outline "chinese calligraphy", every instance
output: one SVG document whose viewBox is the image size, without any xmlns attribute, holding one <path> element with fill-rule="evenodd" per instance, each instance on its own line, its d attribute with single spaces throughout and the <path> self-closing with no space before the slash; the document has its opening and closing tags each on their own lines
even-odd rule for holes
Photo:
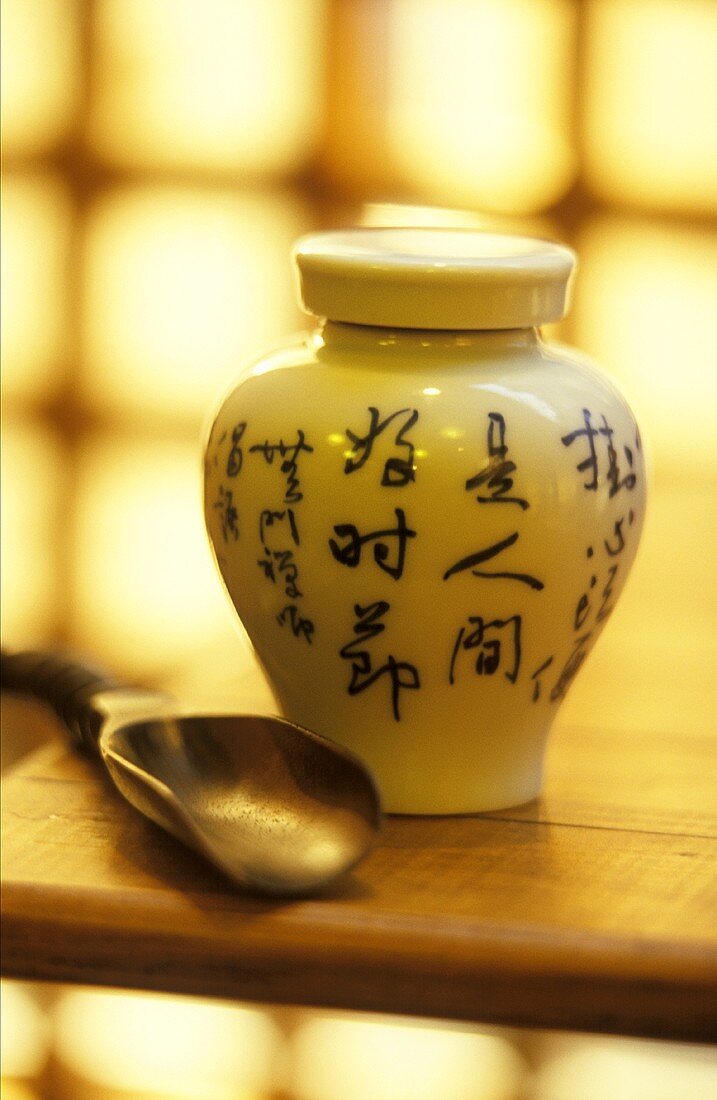
<svg viewBox="0 0 717 1100">
<path fill-rule="evenodd" d="M 514 685 L 519 675 L 521 659 L 521 615 L 514 615 L 504 620 L 496 619 L 487 622 L 482 616 L 469 616 L 468 627 L 462 626 L 457 635 L 451 658 L 449 673 L 449 683 L 454 684 L 456 663 L 461 652 L 476 651 L 475 673 L 480 676 L 493 676 L 505 663 L 504 676 Z M 509 655 L 507 661 L 502 660 L 506 650 Z"/>
<path fill-rule="evenodd" d="M 287 484 L 283 502 L 290 504 L 297 503 L 302 500 L 303 494 L 299 489 L 298 464 L 302 452 L 312 453 L 314 448 L 306 443 L 303 430 L 298 430 L 296 443 L 285 443 L 282 438 L 276 444 L 271 444 L 267 441 L 263 444 L 257 444 L 250 447 L 250 453 L 261 453 L 269 465 L 273 464 L 275 457 L 278 453 L 282 460 L 280 468 L 282 473 L 286 475 Z"/>
<path fill-rule="evenodd" d="M 336 536 L 347 539 L 343 547 L 333 538 L 328 541 L 334 558 L 342 564 L 353 568 L 359 565 L 362 547 L 370 542 L 375 542 L 374 551 L 374 559 L 377 565 L 397 581 L 402 575 L 404 566 L 407 540 L 416 536 L 416 532 L 407 527 L 404 510 L 396 507 L 395 512 L 397 522 L 395 528 L 389 528 L 372 532 L 361 536 L 354 524 L 341 524 L 333 526 Z M 386 540 L 396 538 L 395 561 L 390 561 L 390 550 Z"/>
<path fill-rule="evenodd" d="M 505 440 L 506 432 L 505 419 L 502 414 L 495 412 L 488 412 L 489 423 L 487 435 L 488 463 L 480 472 L 466 481 L 465 486 L 468 491 L 484 486 L 490 491 L 490 495 L 486 496 L 478 494 L 476 498 L 479 503 L 502 503 L 515 504 L 525 511 L 529 506 L 528 502 L 522 498 L 507 495 L 513 487 L 513 480 L 509 475 L 516 471 L 516 464 L 507 458 L 508 448 Z"/>
<path fill-rule="evenodd" d="M 235 542 L 239 538 L 238 515 L 238 511 L 234 503 L 232 490 L 225 489 L 223 485 L 219 485 L 219 500 L 213 503 L 213 509 L 219 513 L 221 523 L 222 537 L 226 543 L 231 535 Z"/>
<path fill-rule="evenodd" d="M 303 430 L 297 429 L 296 440 L 288 443 L 282 438 L 276 443 L 268 442 L 246 446 L 247 421 L 240 421 L 229 431 L 224 432 L 218 442 L 220 449 L 227 441 L 229 447 L 224 468 L 227 477 L 237 482 L 245 464 L 246 454 L 260 454 L 268 466 L 272 466 L 277 456 L 280 460 L 280 471 L 285 477 L 282 506 L 261 508 L 258 518 L 258 535 L 260 554 L 256 563 L 266 580 L 282 589 L 284 597 L 294 602 L 285 605 L 275 617 L 279 626 L 288 626 L 293 636 L 312 644 L 315 624 L 301 613 L 297 602 L 303 598 L 296 552 L 301 543 L 296 506 L 303 498 L 299 480 L 298 465 L 301 456 L 312 453 L 314 448 L 307 442 Z M 223 540 L 239 540 L 239 516 L 235 498 L 235 486 L 230 489 L 220 483 L 218 499 L 211 506 L 219 514 Z"/>
<path fill-rule="evenodd" d="M 633 469 L 634 461 L 634 450 L 627 445 L 623 446 L 623 452 L 630 471 L 621 479 L 617 451 L 614 444 L 614 430 L 609 424 L 605 416 L 601 416 L 601 425 L 596 428 L 591 421 L 593 415 L 589 409 L 582 408 L 583 426 L 562 436 L 561 441 L 565 447 L 570 447 L 579 439 L 584 439 L 588 454 L 575 466 L 580 473 L 590 472 L 589 480 L 583 483 L 584 488 L 590 491 L 597 491 L 600 479 L 600 466 L 597 442 L 600 437 L 605 441 L 608 464 L 605 476 L 609 487 L 609 498 L 613 497 L 622 489 L 633 490 L 637 482 L 637 475 Z M 635 434 L 635 446 L 639 451 L 640 445 L 639 433 Z"/>
<path fill-rule="evenodd" d="M 380 421 L 378 408 L 370 406 L 368 410 L 370 415 L 370 426 L 366 435 L 360 436 L 347 428 L 347 434 L 352 444 L 352 453 L 345 461 L 344 472 L 349 474 L 361 468 L 370 457 L 375 441 L 396 418 L 408 414 L 394 438 L 394 444 L 404 453 L 388 458 L 384 464 L 381 485 L 389 487 L 401 487 L 415 480 L 414 445 L 405 438 L 418 419 L 419 414 L 416 409 L 404 408 L 390 414 Z"/>
<path fill-rule="evenodd" d="M 351 663 L 351 678 L 347 692 L 353 696 L 364 691 L 383 676 L 388 676 L 390 682 L 392 711 L 395 720 L 400 721 L 400 693 L 402 689 L 415 690 L 421 687 L 418 669 L 407 661 L 398 661 L 390 653 L 382 665 L 375 667 L 373 654 L 367 646 L 386 629 L 383 619 L 391 608 L 386 601 L 380 600 L 366 606 L 354 605 L 354 613 L 358 620 L 352 629 L 356 637 L 340 649 L 340 656 Z"/>
<path fill-rule="evenodd" d="M 528 501 L 520 497 L 507 495 L 513 487 L 513 479 L 508 476 L 516 471 L 516 464 L 507 458 L 506 425 L 504 415 L 494 411 L 488 413 L 487 441 L 489 461 L 482 471 L 465 482 L 467 492 L 484 485 L 490 490 L 490 495 L 477 495 L 476 499 L 479 504 L 501 503 L 518 505 L 523 511 L 529 507 Z M 516 530 L 506 537 L 462 558 L 447 569 L 442 576 L 444 581 L 459 573 L 470 570 L 474 576 L 486 579 L 508 579 L 522 583 L 539 592 L 544 588 L 544 582 L 530 574 L 520 571 L 489 571 L 475 568 L 498 556 L 518 541 L 520 533 Z"/>
<path fill-rule="evenodd" d="M 541 590 L 545 587 L 543 582 L 529 574 L 513 572 L 491 572 L 475 569 L 474 566 L 481 564 L 495 557 L 508 547 L 516 543 L 519 537 L 519 532 L 515 532 L 504 539 L 484 549 L 469 555 L 457 562 L 446 571 L 443 576 L 444 581 L 454 574 L 470 569 L 474 576 L 489 578 L 506 578 L 521 582 L 536 590 Z"/>
<path fill-rule="evenodd" d="M 241 470 L 243 462 L 243 454 L 240 444 L 241 440 L 246 429 L 246 422 L 240 422 L 232 429 L 231 439 L 232 445 L 227 459 L 226 472 L 228 477 L 234 477 L 238 475 Z"/>
</svg>

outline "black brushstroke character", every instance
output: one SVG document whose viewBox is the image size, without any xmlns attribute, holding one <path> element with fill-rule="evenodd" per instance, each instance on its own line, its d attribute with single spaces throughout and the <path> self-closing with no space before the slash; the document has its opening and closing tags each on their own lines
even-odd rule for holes
<svg viewBox="0 0 717 1100">
<path fill-rule="evenodd" d="M 396 446 L 405 449 L 405 455 L 391 457 L 385 462 L 380 485 L 388 487 L 402 487 L 415 480 L 414 445 L 404 437 L 415 424 L 419 415 L 418 410 L 406 408 L 401 409 L 380 420 L 379 409 L 371 406 L 368 410 L 370 417 L 369 432 L 361 437 L 347 428 L 346 433 L 352 444 L 352 454 L 345 460 L 344 471 L 347 475 L 361 468 L 370 457 L 375 441 L 394 419 L 400 416 L 409 415 L 395 436 L 394 441 Z"/>
<path fill-rule="evenodd" d="M 608 539 L 604 539 L 603 542 L 606 552 L 611 558 L 619 555 L 625 547 L 626 543 L 622 528 L 624 521 L 624 516 L 615 521 L 612 535 L 615 540 L 611 543 Z"/>
<path fill-rule="evenodd" d="M 613 441 L 614 430 L 610 427 L 604 415 L 602 416 L 603 426 L 599 432 L 607 439 L 608 464 L 607 479 L 609 486 L 609 498 L 614 497 L 623 487 L 632 491 L 635 487 L 637 478 L 635 473 L 632 469 L 634 460 L 632 449 L 625 445 L 623 449 L 631 471 L 621 479 L 617 453 Z"/>
<path fill-rule="evenodd" d="M 602 592 L 602 601 L 600 606 L 596 615 L 596 621 L 601 622 L 608 618 L 614 608 L 609 602 L 613 594 L 613 586 L 617 572 L 620 564 L 616 563 L 608 567 L 608 579 Z"/>
<path fill-rule="evenodd" d="M 579 438 L 585 437 L 588 448 L 588 455 L 576 467 L 579 472 L 591 471 L 591 480 L 584 482 L 584 488 L 595 492 L 598 487 L 598 459 L 595 439 L 598 434 L 598 429 L 593 427 L 590 409 L 583 408 L 582 412 L 583 416 L 584 427 L 575 430 L 561 437 L 561 441 L 564 446 L 569 447 Z"/>
<path fill-rule="evenodd" d="M 240 444 L 246 428 L 246 422 L 240 422 L 233 428 L 231 436 L 232 445 L 227 459 L 226 472 L 227 476 L 234 477 L 238 475 L 242 467 L 243 461 L 243 453 Z"/>
<path fill-rule="evenodd" d="M 465 488 L 470 491 L 485 485 L 490 492 L 489 496 L 477 495 L 476 500 L 481 503 L 506 503 L 515 504 L 525 511 L 529 506 L 528 501 L 522 498 L 506 495 L 513 489 L 513 480 L 509 475 L 515 472 L 518 466 L 508 458 L 508 447 L 505 440 L 506 424 L 502 414 L 495 412 L 488 412 L 489 421 L 487 435 L 488 463 L 480 472 L 466 481 Z"/>
<path fill-rule="evenodd" d="M 293 556 L 293 551 L 289 549 L 281 550 L 270 550 L 268 546 L 264 546 L 264 558 L 257 560 L 257 565 L 263 569 L 265 575 L 272 583 L 276 583 L 277 573 L 284 584 L 285 595 L 292 599 L 299 599 L 304 593 L 298 588 L 298 567 Z"/>
<path fill-rule="evenodd" d="M 537 702 L 541 696 L 541 689 L 542 685 L 541 676 L 550 666 L 554 659 L 551 654 L 531 675 L 531 680 L 534 684 L 532 698 L 532 702 Z"/>
<path fill-rule="evenodd" d="M 315 629 L 314 624 L 310 619 L 301 616 L 299 609 L 295 604 L 288 605 L 276 616 L 277 622 L 281 625 L 288 625 L 295 638 L 303 637 L 308 644 L 312 644 L 313 637 Z"/>
<path fill-rule="evenodd" d="M 505 677 L 514 685 L 519 675 L 521 659 L 521 627 L 522 619 L 520 615 L 515 615 L 503 620 L 498 619 L 489 621 L 480 616 L 469 616 L 468 621 L 469 627 L 462 626 L 458 633 L 451 658 L 449 674 L 449 684 L 455 683 L 455 666 L 460 651 L 477 650 L 475 665 L 476 674 L 482 676 L 492 676 L 500 669 L 503 662 L 504 648 L 508 650 L 511 658 L 504 672 Z"/>
<path fill-rule="evenodd" d="M 517 531 L 504 539 L 484 549 L 469 555 L 457 562 L 446 571 L 443 576 L 443 581 L 460 572 L 470 569 L 474 576 L 492 579 L 504 578 L 514 580 L 527 585 L 535 590 L 541 590 L 545 587 L 543 582 L 529 574 L 513 572 L 490 572 L 477 569 L 475 567 L 499 555 L 502 551 L 516 543 L 520 535 Z"/>
<path fill-rule="evenodd" d="M 558 679 L 550 694 L 551 702 L 564 698 L 570 685 L 574 679 L 588 655 L 587 647 L 592 636 L 592 631 L 588 631 L 577 639 L 574 643 L 574 647 L 561 671 Z"/>
<path fill-rule="evenodd" d="M 593 426 L 591 410 L 582 409 L 584 426 L 561 437 L 564 446 L 570 447 L 577 438 L 585 437 L 588 448 L 588 455 L 576 467 L 579 472 L 591 471 L 591 479 L 584 483 L 584 488 L 595 492 L 599 487 L 599 463 L 596 442 L 596 437 L 601 436 L 606 442 L 608 465 L 606 477 L 609 488 L 609 498 L 613 497 L 623 488 L 633 490 L 637 482 L 637 476 L 633 469 L 634 457 L 632 449 L 628 446 L 623 447 L 624 453 L 631 471 L 621 478 L 617 451 L 613 442 L 614 430 L 603 413 L 601 417 L 602 424 L 597 428 Z M 639 437 L 636 436 L 636 446 L 639 450 Z"/>
<path fill-rule="evenodd" d="M 342 546 L 334 539 L 329 539 L 329 545 L 334 558 L 342 564 L 354 568 L 360 564 L 362 547 L 369 542 L 375 542 L 373 554 L 376 564 L 397 581 L 403 574 L 407 540 L 416 537 L 416 532 L 408 527 L 403 509 L 395 508 L 396 526 L 360 535 L 357 527 L 352 524 L 339 524 L 334 526 L 334 531 L 339 539 L 347 539 Z M 390 550 L 388 544 L 389 539 L 396 539 L 395 558 L 394 562 L 389 561 Z"/>
<path fill-rule="evenodd" d="M 351 679 L 347 689 L 349 695 L 356 695 L 368 688 L 384 675 L 388 675 L 391 683 L 391 700 L 394 719 L 399 722 L 401 717 L 399 705 L 401 689 L 415 690 L 421 687 L 418 669 L 408 662 L 396 660 L 393 655 L 389 655 L 384 664 L 377 668 L 373 668 L 373 659 L 370 650 L 364 647 L 385 630 L 385 623 L 381 621 L 390 609 L 390 605 L 382 599 L 364 607 L 358 604 L 353 607 L 358 621 L 352 629 L 356 637 L 339 650 L 342 659 L 351 661 Z"/>
<path fill-rule="evenodd" d="M 213 509 L 220 513 L 222 536 L 226 543 L 231 535 L 235 542 L 239 538 L 238 515 L 238 511 L 233 501 L 233 494 L 232 490 L 226 489 L 221 485 L 219 487 L 219 500 L 213 503 Z"/>
<path fill-rule="evenodd" d="M 297 503 L 303 499 L 303 494 L 299 488 L 299 480 L 297 475 L 299 457 L 302 452 L 313 453 L 314 448 L 305 442 L 305 435 L 302 429 L 297 429 L 297 441 L 293 443 L 285 443 L 281 438 L 278 443 L 272 444 L 267 441 L 263 444 L 255 444 L 249 448 L 250 453 L 261 453 L 269 465 L 273 464 L 276 453 L 282 458 L 281 472 L 287 476 L 287 486 L 284 498 L 285 503 Z"/>
<path fill-rule="evenodd" d="M 265 547 L 267 542 L 266 533 L 266 527 L 273 527 L 276 523 L 286 520 L 289 525 L 291 538 L 295 545 L 300 545 L 300 539 L 293 509 L 289 508 L 281 511 L 277 511 L 269 509 L 263 509 L 259 518 L 259 537 L 261 542 Z"/>
</svg>

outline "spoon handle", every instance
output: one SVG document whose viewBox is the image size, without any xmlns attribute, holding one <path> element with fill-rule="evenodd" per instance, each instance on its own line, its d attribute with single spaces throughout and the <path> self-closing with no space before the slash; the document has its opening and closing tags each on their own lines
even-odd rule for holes
<svg viewBox="0 0 717 1100">
<path fill-rule="evenodd" d="M 75 741 L 97 751 L 97 741 L 104 718 L 103 714 L 92 706 L 91 700 L 98 692 L 116 689 L 123 686 L 118 680 L 98 668 L 80 662 L 60 652 L 42 651 L 26 651 L 10 652 L 3 649 L 0 653 L 0 687 L 5 690 L 32 696 L 50 706 Z"/>
</svg>

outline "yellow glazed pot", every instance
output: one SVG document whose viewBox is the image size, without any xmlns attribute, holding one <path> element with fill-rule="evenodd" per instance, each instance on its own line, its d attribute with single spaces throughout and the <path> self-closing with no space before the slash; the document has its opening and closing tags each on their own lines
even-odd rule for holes
<svg viewBox="0 0 717 1100">
<path fill-rule="evenodd" d="M 569 249 L 544 242 L 454 230 L 365 230 L 314 235 L 299 242 L 296 251 L 305 308 L 324 320 L 317 329 L 245 370 L 216 417 L 206 449 L 206 524 L 223 580 L 287 717 L 353 749 L 373 768 L 388 812 L 433 814 L 487 811 L 530 800 L 540 793 L 545 742 L 558 707 L 615 606 L 637 549 L 645 508 L 645 470 L 636 420 L 615 386 L 579 355 L 543 342 L 537 326 L 563 316 L 575 260 Z"/>
</svg>

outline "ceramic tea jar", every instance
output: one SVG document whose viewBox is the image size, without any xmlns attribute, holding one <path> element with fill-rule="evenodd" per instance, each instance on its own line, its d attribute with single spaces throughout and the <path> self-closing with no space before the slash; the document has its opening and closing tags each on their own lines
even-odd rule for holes
<svg viewBox="0 0 717 1100">
<path fill-rule="evenodd" d="M 316 329 L 244 370 L 215 419 L 206 450 L 206 522 L 221 576 L 287 717 L 351 748 L 373 768 L 388 812 L 432 814 L 492 810 L 533 799 L 540 791 L 545 740 L 562 701 L 615 606 L 635 555 L 645 508 L 645 469 L 636 420 L 615 386 L 581 356 L 543 341 L 538 326 L 563 316 L 575 261 L 571 250 L 551 243 L 457 230 L 365 229 L 308 236 L 295 252 L 305 309 L 321 319 Z"/>
</svg>

